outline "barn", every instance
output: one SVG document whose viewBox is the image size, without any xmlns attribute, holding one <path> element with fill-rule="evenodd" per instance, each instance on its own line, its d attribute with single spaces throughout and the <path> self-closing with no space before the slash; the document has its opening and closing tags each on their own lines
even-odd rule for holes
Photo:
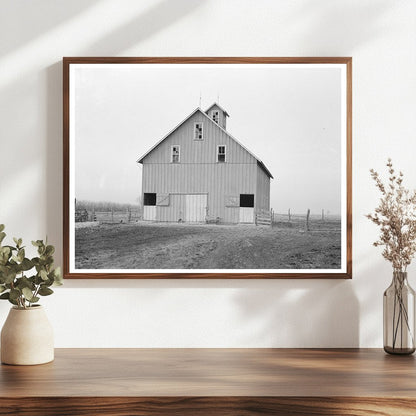
<svg viewBox="0 0 416 416">
<path fill-rule="evenodd" d="M 205 111 L 197 108 L 137 161 L 142 165 L 142 195 L 144 220 L 162 222 L 206 222 L 229 223 L 254 223 L 256 211 L 270 211 L 270 181 L 273 177 L 263 162 L 231 135 L 226 128 L 228 112 L 215 102 Z"/>
</svg>

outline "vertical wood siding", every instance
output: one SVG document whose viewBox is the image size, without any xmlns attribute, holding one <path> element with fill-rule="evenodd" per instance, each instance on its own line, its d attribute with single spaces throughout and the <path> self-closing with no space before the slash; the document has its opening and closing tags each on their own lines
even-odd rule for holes
<svg viewBox="0 0 416 416">
<path fill-rule="evenodd" d="M 231 197 L 237 197 L 241 194 L 255 194 L 256 201 L 260 201 L 257 188 L 259 182 L 265 189 L 268 182 L 263 178 L 258 180 L 258 169 L 268 178 L 258 166 L 257 160 L 216 125 L 199 112 L 197 112 L 169 136 L 156 148 L 143 159 L 143 181 L 142 192 L 170 194 L 169 206 L 157 206 L 157 221 L 172 221 L 185 220 L 186 204 L 186 195 L 197 194 L 208 194 L 208 215 L 214 217 L 220 217 L 221 222 L 232 223 L 239 223 L 239 206 L 226 206 L 226 201 Z M 194 122 L 204 122 L 204 140 L 200 141 L 194 140 Z M 226 163 L 217 163 L 217 145 L 226 145 Z M 171 163 L 171 149 L 173 145 L 180 145 L 180 163 Z M 262 201 L 262 206 L 269 203 Z M 263 192 L 270 192 L 266 188 Z M 269 194 L 265 200 L 269 201 Z"/>
<path fill-rule="evenodd" d="M 257 182 L 256 205 L 256 210 L 270 210 L 270 178 L 258 164 L 257 169 Z"/>
<path fill-rule="evenodd" d="M 153 221 L 157 219 L 156 210 L 157 207 L 155 206 L 144 206 L 143 209 L 143 219 L 151 221 Z"/>
</svg>

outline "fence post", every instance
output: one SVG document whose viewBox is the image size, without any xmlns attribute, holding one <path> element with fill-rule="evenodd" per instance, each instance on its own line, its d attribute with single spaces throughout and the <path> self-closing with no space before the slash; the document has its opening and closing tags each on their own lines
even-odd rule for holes
<svg viewBox="0 0 416 416">
<path fill-rule="evenodd" d="M 324 209 L 322 209 L 322 221 L 324 221 Z"/>
<path fill-rule="evenodd" d="M 111 211 L 111 222 L 114 223 L 114 210 L 112 206 Z"/>
<path fill-rule="evenodd" d="M 288 212 L 288 220 L 290 223 L 291 219 L 291 211 L 289 207 Z"/>
<path fill-rule="evenodd" d="M 306 222 L 306 230 L 308 231 L 310 230 L 309 225 L 310 210 L 309 207 L 307 211 Z"/>
</svg>

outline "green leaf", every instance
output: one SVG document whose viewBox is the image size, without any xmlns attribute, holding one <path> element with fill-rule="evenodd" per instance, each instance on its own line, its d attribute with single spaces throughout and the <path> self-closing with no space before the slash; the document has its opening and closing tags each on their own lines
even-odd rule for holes
<svg viewBox="0 0 416 416">
<path fill-rule="evenodd" d="M 10 247 L 8 246 L 2 246 L 4 247 L 0 247 L 0 253 L 7 255 L 9 255 L 11 251 Z"/>
<path fill-rule="evenodd" d="M 4 231 L 5 227 L 5 225 L 4 224 L 0 224 L 0 232 Z"/>
<path fill-rule="evenodd" d="M 8 262 L 9 256 L 5 251 L 0 251 L 0 265 L 4 265 Z"/>
<path fill-rule="evenodd" d="M 44 282 L 38 274 L 34 276 L 34 283 L 37 285 L 44 283 Z"/>
<path fill-rule="evenodd" d="M 21 265 L 20 265 L 22 270 L 25 271 L 31 270 L 34 266 L 34 265 L 30 259 L 26 258 L 24 258 L 21 263 Z"/>
<path fill-rule="evenodd" d="M 10 297 L 8 297 L 12 300 L 17 300 L 21 295 L 21 291 L 19 289 L 15 288 L 14 288 L 10 290 Z"/>
<path fill-rule="evenodd" d="M 0 232 L 0 243 L 3 241 L 6 236 L 7 235 L 3 232 Z"/>
<path fill-rule="evenodd" d="M 32 302 L 32 300 L 30 300 L 34 298 L 34 296 L 32 290 L 27 287 L 24 287 L 22 290 L 22 292 L 25 298 L 30 302 Z"/>
<path fill-rule="evenodd" d="M 46 245 L 45 254 L 46 256 L 50 256 L 54 254 L 55 250 L 54 246 L 50 245 L 48 245 L 47 247 Z"/>
<path fill-rule="evenodd" d="M 8 289 L 3 285 L 0 285 L 0 293 L 2 293 L 6 290 Z"/>
<path fill-rule="evenodd" d="M 41 258 L 44 259 L 40 262 L 44 265 L 48 265 L 50 268 L 53 264 L 54 258 L 51 256 L 47 256 L 45 255 Z"/>
<path fill-rule="evenodd" d="M 47 279 L 48 281 L 48 276 L 47 272 L 43 269 L 41 270 L 40 270 L 39 274 L 42 280 L 46 281 Z"/>
<path fill-rule="evenodd" d="M 22 288 L 28 288 L 32 291 L 35 290 L 36 287 L 34 283 L 29 280 L 26 276 L 23 276 L 19 278 L 18 279 L 17 287 L 22 290 L 24 289 Z"/>
<path fill-rule="evenodd" d="M 20 264 L 22 262 L 25 257 L 25 251 L 22 247 L 21 249 L 19 249 L 17 256 L 17 258 Z"/>
<path fill-rule="evenodd" d="M 54 293 L 53 290 L 48 287 L 44 286 L 43 286 L 39 289 L 38 294 L 42 296 L 46 296 L 50 295 Z"/>
<path fill-rule="evenodd" d="M 0 296 L 0 299 L 9 299 L 10 293 L 8 292 L 4 293 L 3 292 Z"/>
<path fill-rule="evenodd" d="M 13 283 L 14 280 L 16 276 L 16 274 L 14 271 L 10 270 L 9 270 L 3 275 L 2 282 L 4 284 L 9 284 Z"/>
<path fill-rule="evenodd" d="M 42 256 L 45 252 L 46 248 L 42 240 L 42 242 L 38 247 L 38 251 L 39 255 L 41 255 Z"/>
<path fill-rule="evenodd" d="M 57 285 L 61 285 L 63 284 L 63 280 L 61 272 L 61 268 L 59 267 L 58 267 L 53 270 L 54 278 L 54 284 Z"/>
<path fill-rule="evenodd" d="M 39 246 L 43 245 L 43 241 L 41 240 L 35 240 L 37 241 L 32 241 L 32 245 L 39 247 Z"/>
</svg>

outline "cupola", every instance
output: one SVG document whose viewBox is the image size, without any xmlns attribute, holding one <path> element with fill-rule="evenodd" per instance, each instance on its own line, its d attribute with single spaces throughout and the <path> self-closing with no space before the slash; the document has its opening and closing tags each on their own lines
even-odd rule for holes
<svg viewBox="0 0 416 416">
<path fill-rule="evenodd" d="M 205 112 L 208 116 L 210 118 L 221 127 L 226 130 L 226 119 L 229 115 L 226 110 L 223 109 L 219 104 L 215 103 L 208 108 Z"/>
</svg>

